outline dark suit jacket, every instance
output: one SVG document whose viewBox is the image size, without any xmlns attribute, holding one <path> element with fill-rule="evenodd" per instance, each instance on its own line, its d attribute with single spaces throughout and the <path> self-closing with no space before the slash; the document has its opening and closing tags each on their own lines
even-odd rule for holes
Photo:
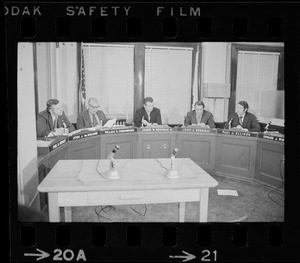
<svg viewBox="0 0 300 263">
<path fill-rule="evenodd" d="M 216 127 L 214 122 L 212 113 L 208 112 L 210 111 L 203 110 L 202 118 L 201 119 L 201 123 L 204 123 L 205 125 L 209 125 L 210 128 L 214 128 Z M 196 111 L 194 110 L 187 113 L 187 117 L 185 118 L 184 125 L 187 126 L 193 124 L 197 124 Z"/>
<path fill-rule="evenodd" d="M 81 129 L 93 127 L 93 124 L 90 117 L 88 109 L 84 111 L 79 113 L 77 119 L 77 129 Z M 98 115 L 99 120 L 102 120 L 102 126 L 103 124 L 104 126 L 107 121 L 106 117 L 103 111 L 99 110 L 95 113 Z"/>
<path fill-rule="evenodd" d="M 251 132 L 260 132 L 260 126 L 255 115 L 248 112 L 246 112 L 244 117 L 243 124 L 241 125 L 242 127 L 247 129 Z M 233 120 L 231 126 L 232 128 L 237 126 L 240 125 L 239 120 L 238 114 L 236 113 L 232 113 L 229 117 L 229 119 L 224 128 L 227 129 L 229 128 L 229 122 L 232 118 Z"/>
<path fill-rule="evenodd" d="M 49 111 L 48 110 L 44 110 L 38 114 L 36 124 L 37 133 L 37 137 L 43 137 L 48 136 L 48 135 L 51 131 L 55 131 L 51 128 L 53 128 L 53 122 L 52 117 Z M 63 119 L 65 123 L 70 132 L 74 131 L 75 129 L 71 122 L 68 120 L 64 112 L 63 113 L 61 116 L 58 116 L 57 127 L 59 128 L 64 127 L 62 123 L 62 121 Z"/>
<path fill-rule="evenodd" d="M 143 116 L 145 120 L 152 123 L 162 124 L 161 115 L 160 111 L 158 108 L 154 107 L 150 114 L 150 121 L 149 121 L 147 112 L 146 111 L 144 107 L 137 109 L 136 111 L 134 123 L 135 123 L 135 126 L 140 127 L 142 126 L 142 118 Z"/>
</svg>

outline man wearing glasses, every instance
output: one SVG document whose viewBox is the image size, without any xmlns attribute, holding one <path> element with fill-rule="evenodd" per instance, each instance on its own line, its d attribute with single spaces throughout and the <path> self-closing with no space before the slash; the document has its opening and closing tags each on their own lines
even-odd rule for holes
<svg viewBox="0 0 300 263">
<path fill-rule="evenodd" d="M 96 98 L 90 98 L 88 101 L 88 109 L 78 114 L 77 123 L 77 129 L 82 129 L 86 128 L 95 127 L 96 129 L 100 129 L 102 124 L 103 126 L 107 121 L 106 117 L 103 111 L 99 110 L 100 107 Z"/>
</svg>

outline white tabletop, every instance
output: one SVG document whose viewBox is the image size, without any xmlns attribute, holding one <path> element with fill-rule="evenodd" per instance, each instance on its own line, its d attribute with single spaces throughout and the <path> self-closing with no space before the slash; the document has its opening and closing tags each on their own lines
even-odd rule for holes
<svg viewBox="0 0 300 263">
<path fill-rule="evenodd" d="M 115 159 L 115 165 L 121 177 L 116 180 L 105 179 L 97 172 L 96 168 L 98 163 L 98 170 L 102 173 L 109 169 L 110 161 L 106 159 L 96 160 L 59 160 L 43 181 L 38 187 L 39 192 L 64 192 L 87 191 L 100 191 L 123 190 L 163 189 L 188 188 L 198 188 L 215 187 L 219 183 L 214 179 L 198 165 L 189 158 L 175 158 L 175 168 L 181 177 L 177 179 L 169 179 L 165 177 L 166 170 L 170 169 L 171 163 L 170 157 L 162 159 Z"/>
</svg>

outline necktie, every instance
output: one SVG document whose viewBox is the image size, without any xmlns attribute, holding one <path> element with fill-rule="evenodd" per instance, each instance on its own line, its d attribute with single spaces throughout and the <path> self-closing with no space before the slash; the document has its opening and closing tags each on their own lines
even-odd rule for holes
<svg viewBox="0 0 300 263">
<path fill-rule="evenodd" d="M 243 116 L 239 116 L 239 122 L 242 127 L 243 122 L 243 120 L 242 122 Z"/>
<path fill-rule="evenodd" d="M 201 120 L 201 117 L 203 116 L 197 115 L 197 124 L 200 124 Z"/>
<path fill-rule="evenodd" d="M 93 125 L 94 127 L 98 125 L 98 124 L 95 114 L 93 114 Z"/>
<path fill-rule="evenodd" d="M 147 112 L 148 116 L 148 120 L 150 124 L 150 113 Z"/>
<path fill-rule="evenodd" d="M 53 126 L 53 130 L 57 128 L 57 121 L 58 117 L 55 117 L 54 123 Z"/>
</svg>

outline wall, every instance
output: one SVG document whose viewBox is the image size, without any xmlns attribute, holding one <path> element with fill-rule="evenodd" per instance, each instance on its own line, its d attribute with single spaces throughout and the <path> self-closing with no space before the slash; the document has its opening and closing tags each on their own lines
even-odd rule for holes
<svg viewBox="0 0 300 263">
<path fill-rule="evenodd" d="M 61 101 L 65 112 L 68 118 L 72 122 L 76 122 L 78 109 L 78 101 L 77 103 L 79 77 L 77 55 L 77 43 L 73 42 L 63 43 L 65 42 L 55 43 L 41 43 L 37 43 L 37 68 L 38 90 L 38 97 L 39 111 L 45 110 L 47 101 L 52 98 L 56 98 Z"/>
<path fill-rule="evenodd" d="M 224 42 L 203 42 L 202 45 L 201 80 L 201 90 L 200 99 L 204 100 L 206 110 L 210 111 L 213 114 L 215 122 L 223 122 L 227 120 L 228 112 L 228 100 L 230 92 L 230 54 L 231 44 Z"/>
<path fill-rule="evenodd" d="M 34 82 L 33 57 L 33 48 L 32 43 L 19 43 L 18 48 L 18 66 L 17 70 L 18 74 L 18 136 L 18 186 L 19 202 L 23 204 L 37 208 L 39 207 L 39 202 L 37 192 L 38 179 L 37 166 L 36 128 L 35 117 Z"/>
</svg>

